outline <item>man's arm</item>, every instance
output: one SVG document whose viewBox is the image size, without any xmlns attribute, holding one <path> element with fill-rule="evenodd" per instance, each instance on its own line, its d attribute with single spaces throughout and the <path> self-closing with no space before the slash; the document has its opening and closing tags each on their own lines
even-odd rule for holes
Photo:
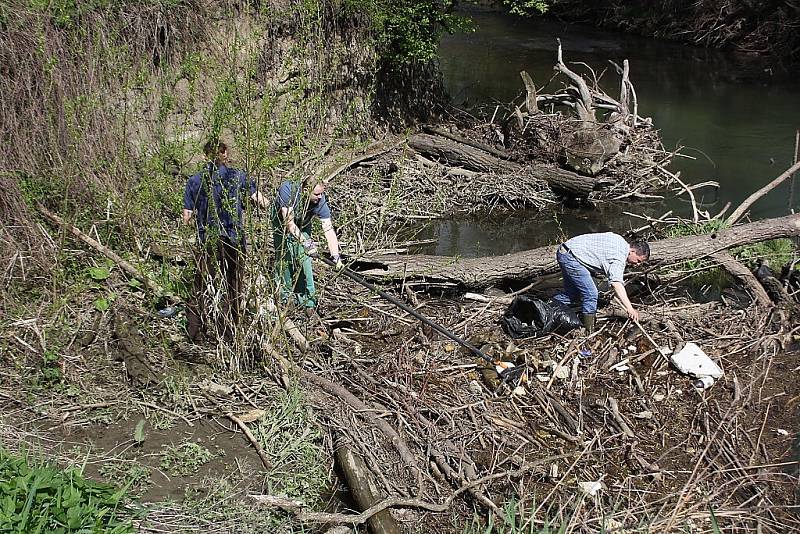
<svg viewBox="0 0 800 534">
<path fill-rule="evenodd" d="M 331 218 L 325 218 L 320 221 L 327 243 L 329 252 L 334 261 L 338 261 L 340 254 L 338 238 L 334 229 Z"/>
<path fill-rule="evenodd" d="M 611 285 L 618 299 L 620 300 L 629 316 L 631 319 L 637 322 L 639 321 L 639 313 L 635 310 L 628 297 L 624 284 L 621 282 L 611 282 Z"/>
<path fill-rule="evenodd" d="M 266 210 L 269 208 L 269 203 L 267 199 L 260 191 L 257 191 L 252 194 L 250 198 L 255 202 L 262 208 Z"/>
<path fill-rule="evenodd" d="M 299 241 L 302 241 L 301 231 L 300 231 L 299 227 L 295 224 L 293 210 L 289 207 L 280 207 L 280 215 L 283 221 L 284 226 L 288 234 L 292 236 Z"/>
</svg>

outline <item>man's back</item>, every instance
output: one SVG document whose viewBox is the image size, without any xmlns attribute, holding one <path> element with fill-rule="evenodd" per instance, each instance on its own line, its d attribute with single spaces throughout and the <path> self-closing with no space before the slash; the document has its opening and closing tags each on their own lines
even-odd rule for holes
<svg viewBox="0 0 800 534">
<path fill-rule="evenodd" d="M 608 276 L 610 282 L 622 282 L 624 271 L 629 250 L 629 245 L 623 237 L 611 232 L 586 234 L 573 237 L 564 243 L 571 253 L 582 263 Z"/>
<path fill-rule="evenodd" d="M 222 165 L 215 168 L 211 165 L 190 178 L 187 184 L 184 196 L 184 207 L 196 212 L 198 235 L 202 242 L 209 233 L 235 241 L 243 237 L 243 194 L 255 194 L 255 184 L 249 183 L 244 172 Z"/>
</svg>

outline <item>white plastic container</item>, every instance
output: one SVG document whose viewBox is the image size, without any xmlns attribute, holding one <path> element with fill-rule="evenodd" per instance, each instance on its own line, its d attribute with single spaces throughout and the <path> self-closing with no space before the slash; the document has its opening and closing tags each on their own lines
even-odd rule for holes
<svg viewBox="0 0 800 534">
<path fill-rule="evenodd" d="M 698 379 L 694 383 L 695 388 L 702 391 L 712 386 L 715 380 L 723 376 L 723 371 L 699 346 L 689 341 L 681 350 L 673 354 L 670 358 L 671 362 L 682 372 Z"/>
</svg>

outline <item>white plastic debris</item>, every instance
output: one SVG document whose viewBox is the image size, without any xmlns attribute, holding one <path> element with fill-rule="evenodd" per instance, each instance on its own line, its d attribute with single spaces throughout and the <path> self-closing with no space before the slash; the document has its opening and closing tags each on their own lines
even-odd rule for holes
<svg viewBox="0 0 800 534">
<path fill-rule="evenodd" d="M 516 366 L 513 362 L 505 361 L 500 361 L 495 364 L 495 369 L 498 375 L 502 375 L 503 372 L 509 369 L 516 367 Z"/>
<path fill-rule="evenodd" d="M 645 411 L 640 412 L 633 415 L 635 418 L 640 419 L 650 419 L 653 417 L 653 413 L 649 410 L 645 410 Z"/>
<path fill-rule="evenodd" d="M 630 369 L 628 365 L 627 364 L 631 361 L 627 358 L 626 358 L 622 360 L 613 365 L 609 368 L 609 371 L 618 370 L 626 371 Z"/>
<path fill-rule="evenodd" d="M 699 389 L 706 389 L 712 385 L 713 381 L 723 376 L 723 371 L 699 346 L 691 342 L 687 342 L 682 349 L 671 356 L 671 361 L 681 372 L 699 379 L 702 383 L 695 386 Z"/>
<path fill-rule="evenodd" d="M 781 428 L 778 428 L 776 431 L 779 435 L 784 436 L 788 436 L 789 434 L 790 433 L 786 430 Z"/>
<path fill-rule="evenodd" d="M 602 484 L 600 480 L 596 481 L 578 482 L 579 488 L 586 494 L 590 496 L 594 496 L 599 493 L 602 489 Z"/>
<path fill-rule="evenodd" d="M 653 400 L 656 402 L 660 402 L 664 400 L 667 397 L 663 394 L 654 394 L 653 396 Z"/>
<path fill-rule="evenodd" d="M 480 383 L 476 380 L 470 380 L 468 384 L 468 388 L 471 393 L 477 395 L 482 394 L 483 390 Z"/>
<path fill-rule="evenodd" d="M 564 380 L 569 378 L 570 372 L 569 367 L 565 366 L 557 366 L 554 372 L 554 376 L 559 379 Z"/>
</svg>

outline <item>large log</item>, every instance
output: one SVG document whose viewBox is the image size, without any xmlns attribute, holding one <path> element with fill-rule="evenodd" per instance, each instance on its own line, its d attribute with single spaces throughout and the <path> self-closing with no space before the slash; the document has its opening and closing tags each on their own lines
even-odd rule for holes
<svg viewBox="0 0 800 534">
<path fill-rule="evenodd" d="M 395 279 L 422 279 L 434 282 L 450 282 L 466 289 L 476 289 L 501 285 L 505 282 L 528 280 L 559 270 L 554 256 L 558 245 L 554 245 L 496 257 L 464 258 L 424 255 L 390 256 L 377 256 L 367 259 L 371 263 L 378 263 L 381 267 L 362 271 L 362 275 Z M 646 267 L 667 265 L 693 259 L 705 258 L 727 249 L 766 240 L 800 235 L 800 213 L 788 216 L 764 220 L 731 227 L 711 234 L 673 238 L 650 242 L 651 258 Z"/>
<path fill-rule="evenodd" d="M 345 444 L 339 443 L 335 453 L 336 460 L 340 467 L 359 511 L 367 510 L 385 498 L 384 492 L 379 488 L 372 473 L 367 467 L 363 459 Z M 367 520 L 367 524 L 372 534 L 400 534 L 401 528 L 388 509 L 377 513 Z"/>
<path fill-rule="evenodd" d="M 416 151 L 433 158 L 446 161 L 450 166 L 459 166 L 471 170 L 481 172 L 491 172 L 510 173 L 519 170 L 519 165 L 496 157 L 483 150 L 438 135 L 422 134 L 416 134 L 409 137 L 408 145 Z"/>
<path fill-rule="evenodd" d="M 584 197 L 593 191 L 607 185 L 610 181 L 582 175 L 562 169 L 539 166 L 524 166 L 498 158 L 478 148 L 440 136 L 425 134 L 414 134 L 408 140 L 409 146 L 416 151 L 437 160 L 443 161 L 452 166 L 462 167 L 469 170 L 480 172 L 492 172 L 506 174 L 516 174 L 522 177 L 530 177 L 545 181 L 555 190 L 567 192 L 572 195 Z"/>
</svg>

